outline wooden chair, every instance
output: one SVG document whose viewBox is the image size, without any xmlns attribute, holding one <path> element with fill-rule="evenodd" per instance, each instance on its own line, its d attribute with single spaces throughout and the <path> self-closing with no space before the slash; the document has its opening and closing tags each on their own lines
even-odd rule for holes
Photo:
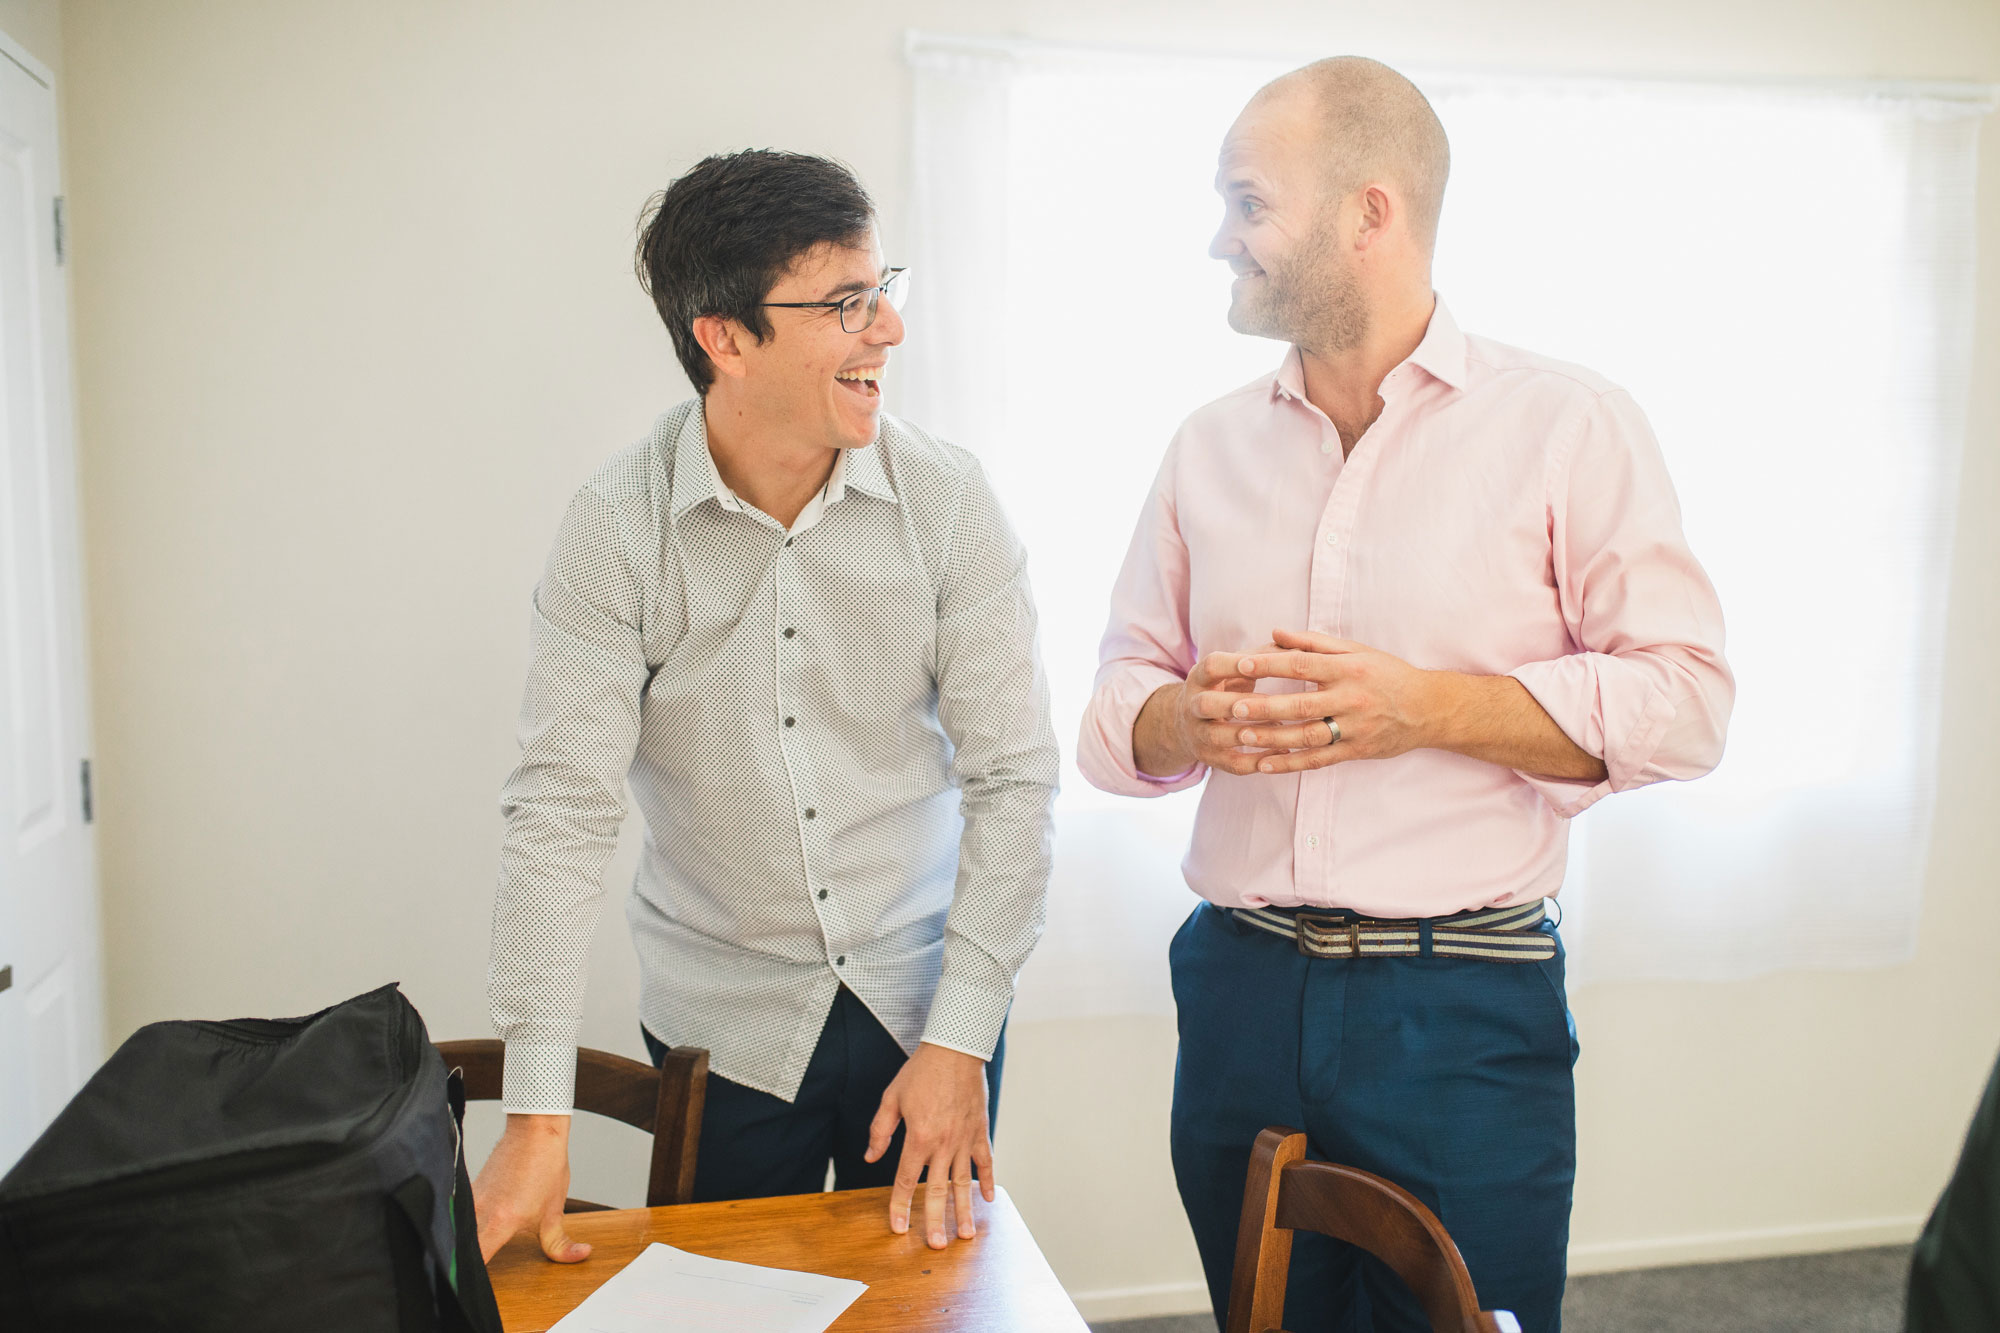
<svg viewBox="0 0 2000 1333">
<path fill-rule="evenodd" d="M 575 1091 L 575 1109 L 606 1116 L 653 1134 L 653 1147 L 646 1207 L 685 1203 L 692 1200 L 709 1058 L 706 1050 L 683 1047 L 669 1049 L 661 1068 L 607 1052 L 585 1048 L 578 1051 Z M 498 1100 L 502 1094 L 504 1043 L 494 1038 L 435 1043 L 448 1068 L 462 1068 L 467 1100 Z M 565 1212 L 603 1211 L 610 1206 L 567 1198 Z"/>
<path fill-rule="evenodd" d="M 1302 1229 L 1333 1236 L 1380 1258 L 1407 1283 L 1426 1312 L 1435 1333 L 1520 1333 L 1512 1313 L 1482 1311 L 1460 1252 L 1434 1214 L 1411 1194 L 1381 1177 L 1357 1169 L 1305 1159 L 1306 1135 L 1276 1126 L 1262 1131 L 1254 1145 L 1247 1182 L 1230 1294 L 1227 1333 L 1275 1333 L 1282 1319 L 1294 1231 Z"/>
</svg>

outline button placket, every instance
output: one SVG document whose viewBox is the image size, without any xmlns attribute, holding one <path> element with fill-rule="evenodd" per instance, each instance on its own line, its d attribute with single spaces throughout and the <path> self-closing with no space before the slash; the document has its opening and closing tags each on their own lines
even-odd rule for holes
<svg viewBox="0 0 2000 1333">
<path fill-rule="evenodd" d="M 1380 446 L 1368 440 L 1384 427 L 1380 416 L 1344 459 L 1325 505 L 1310 562 L 1307 629 L 1340 637 L 1351 637 L 1352 627 L 1345 623 L 1345 596 L 1349 561 L 1360 496 L 1369 481 Z M 1330 901 L 1336 878 L 1332 872 L 1331 838 L 1342 787 L 1339 765 L 1301 773 L 1294 818 L 1294 886 L 1308 901 Z"/>
<path fill-rule="evenodd" d="M 806 803 L 810 798 L 810 770 L 803 755 L 794 753 L 793 742 L 800 734 L 797 700 L 798 662 L 790 642 L 796 639 L 796 625 L 787 623 L 795 618 L 790 609 L 800 603 L 794 585 L 796 576 L 792 561 L 781 549 L 774 584 L 774 624 L 778 626 L 775 707 L 779 715 L 779 747 L 799 813 L 799 831 L 804 888 L 820 925 L 823 942 L 830 953 L 833 947 L 832 935 L 821 904 L 829 902 L 830 890 L 817 885 L 815 846 L 809 831 L 816 826 L 817 808 Z M 790 537 L 783 544 L 790 547 Z"/>
</svg>

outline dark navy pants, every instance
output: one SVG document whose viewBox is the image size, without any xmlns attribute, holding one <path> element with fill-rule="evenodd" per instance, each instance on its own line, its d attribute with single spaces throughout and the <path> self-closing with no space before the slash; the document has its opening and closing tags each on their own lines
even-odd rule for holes
<svg viewBox="0 0 2000 1333">
<path fill-rule="evenodd" d="M 1307 1133 L 1310 1156 L 1370 1170 L 1408 1189 L 1439 1216 L 1465 1258 L 1483 1308 L 1514 1311 L 1526 1333 L 1555 1333 L 1559 1329 L 1575 1159 L 1573 1064 L 1578 1050 L 1564 991 L 1562 955 L 1536 964 L 1439 957 L 1311 959 L 1293 945 L 1204 902 L 1183 924 L 1169 949 L 1180 1036 L 1172 1115 L 1172 1156 L 1178 1185 L 1201 1255 L 1218 1325 L 1224 1326 L 1250 1149 L 1261 1129 L 1282 1124 Z M 1406 1287 L 1380 1262 L 1343 1243 L 1301 1231 L 1295 1239 L 1283 1324 L 1294 1333 L 1418 1333 L 1431 1327 Z"/>
<path fill-rule="evenodd" d="M 700 1202 L 821 1192 L 831 1160 L 838 1190 L 893 1185 L 905 1134 L 900 1127 L 888 1152 L 873 1165 L 864 1161 L 870 1126 L 886 1088 L 906 1063 L 907 1054 L 858 997 L 842 986 L 830 1010 L 795 1100 L 790 1102 L 710 1073 L 697 1156 L 694 1201 Z M 987 1070 L 990 1132 L 996 1125 L 1005 1040 L 1004 1028 Z M 646 1045 L 657 1067 L 667 1047 L 642 1027 Z"/>
</svg>

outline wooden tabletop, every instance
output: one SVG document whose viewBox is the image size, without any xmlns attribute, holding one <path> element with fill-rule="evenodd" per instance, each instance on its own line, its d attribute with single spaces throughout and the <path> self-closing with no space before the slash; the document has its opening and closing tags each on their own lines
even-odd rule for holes
<svg viewBox="0 0 2000 1333">
<path fill-rule="evenodd" d="M 917 1225 L 900 1237 L 888 1232 L 888 1188 L 571 1215 L 564 1220 L 571 1238 L 594 1245 L 592 1257 L 574 1266 L 546 1262 L 533 1237 L 517 1237 L 488 1265 L 506 1333 L 542 1333 L 655 1241 L 700 1255 L 863 1281 L 869 1289 L 830 1327 L 838 1333 L 872 1333 L 876 1330 L 935 1330 L 939 1333 L 1085 1333 L 1086 1328 L 1002 1188 L 991 1206 L 974 1199 L 978 1235 L 969 1241 L 954 1238 L 943 1252 L 928 1249 Z"/>
</svg>

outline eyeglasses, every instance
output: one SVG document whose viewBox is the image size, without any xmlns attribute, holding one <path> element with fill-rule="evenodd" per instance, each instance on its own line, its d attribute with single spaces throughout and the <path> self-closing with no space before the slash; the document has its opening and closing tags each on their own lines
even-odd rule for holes
<svg viewBox="0 0 2000 1333">
<path fill-rule="evenodd" d="M 885 295 L 892 306 L 900 311 L 907 299 L 910 277 L 909 268 L 893 268 L 886 282 L 853 293 L 837 301 L 782 303 L 759 303 L 766 308 L 816 309 L 821 308 L 838 309 L 842 331 L 852 334 L 865 331 L 875 322 L 880 302 Z"/>
</svg>

